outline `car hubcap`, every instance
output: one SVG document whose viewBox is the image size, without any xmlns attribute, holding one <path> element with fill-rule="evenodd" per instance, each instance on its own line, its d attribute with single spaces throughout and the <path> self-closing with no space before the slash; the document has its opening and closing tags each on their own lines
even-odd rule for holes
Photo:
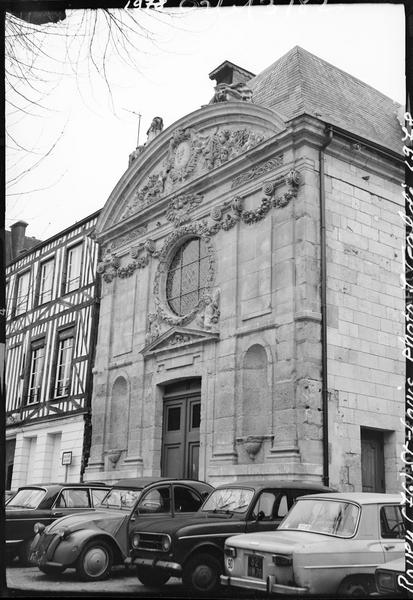
<svg viewBox="0 0 413 600">
<path fill-rule="evenodd" d="M 211 568 L 206 565 L 199 565 L 194 572 L 194 581 L 197 588 L 205 590 L 210 588 L 214 584 L 215 580 L 214 573 Z"/>
<path fill-rule="evenodd" d="M 85 555 L 84 560 L 84 569 L 87 574 L 92 577 L 97 577 L 103 574 L 107 567 L 108 559 L 106 551 L 100 547 L 94 547 L 89 550 Z"/>
</svg>

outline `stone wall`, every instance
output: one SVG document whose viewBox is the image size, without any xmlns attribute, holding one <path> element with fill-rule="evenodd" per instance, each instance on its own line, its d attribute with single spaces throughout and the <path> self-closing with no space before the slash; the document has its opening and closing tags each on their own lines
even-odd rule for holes
<svg viewBox="0 0 413 600">
<path fill-rule="evenodd" d="M 399 179 L 363 169 L 329 156 L 326 162 L 327 255 L 328 291 L 328 351 L 331 475 L 332 484 L 342 489 L 361 490 L 360 453 L 360 426 L 380 430 L 384 433 L 386 491 L 398 491 L 400 487 L 397 474 L 402 467 L 400 457 L 404 431 L 401 422 L 404 412 L 404 375 L 403 340 L 404 291 L 402 286 L 404 225 L 399 212 L 404 209 Z"/>
</svg>

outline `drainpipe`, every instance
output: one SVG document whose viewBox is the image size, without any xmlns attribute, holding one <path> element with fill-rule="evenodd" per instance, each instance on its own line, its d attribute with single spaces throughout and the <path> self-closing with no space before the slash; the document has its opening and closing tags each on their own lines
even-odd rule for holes
<svg viewBox="0 0 413 600">
<path fill-rule="evenodd" d="M 321 330 L 322 372 L 322 391 L 323 437 L 323 484 L 329 487 L 329 448 L 328 415 L 328 388 L 327 365 L 327 276 L 326 253 L 326 227 L 325 194 L 325 175 L 324 168 L 325 150 L 331 142 L 333 138 L 333 127 L 329 125 L 326 129 L 327 137 L 319 151 L 319 183 L 320 205 L 320 259 L 321 281 Z"/>
</svg>

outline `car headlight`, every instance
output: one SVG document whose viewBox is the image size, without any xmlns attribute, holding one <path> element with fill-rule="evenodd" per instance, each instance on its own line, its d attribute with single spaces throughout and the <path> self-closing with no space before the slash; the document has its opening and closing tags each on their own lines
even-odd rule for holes
<svg viewBox="0 0 413 600">
<path fill-rule="evenodd" d="M 171 544 L 171 540 L 169 536 L 168 535 L 164 535 L 162 539 L 162 551 L 167 552 L 170 550 Z"/>
<path fill-rule="evenodd" d="M 40 534 L 44 531 L 45 527 L 46 526 L 42 523 L 35 523 L 34 528 L 34 533 L 36 534 Z"/>
<path fill-rule="evenodd" d="M 227 546 L 225 546 L 224 551 L 225 556 L 229 556 L 230 557 L 235 558 L 237 554 L 236 549 L 235 547 Z"/>
<path fill-rule="evenodd" d="M 61 527 L 63 528 L 59 528 L 56 532 L 58 536 L 62 539 L 66 539 L 70 534 L 70 531 L 68 527 Z"/>
<path fill-rule="evenodd" d="M 379 572 L 376 576 L 377 587 L 380 589 L 381 588 L 386 591 L 396 591 L 396 583 L 395 578 L 393 574 L 389 572 Z"/>
<path fill-rule="evenodd" d="M 133 548 L 138 548 L 139 546 L 140 538 L 140 534 L 136 533 L 132 535 L 131 542 Z"/>
<path fill-rule="evenodd" d="M 274 564 L 278 566 L 282 566 L 283 567 L 292 565 L 292 557 L 288 555 L 284 555 L 278 554 L 277 555 L 273 555 L 272 559 Z"/>
</svg>

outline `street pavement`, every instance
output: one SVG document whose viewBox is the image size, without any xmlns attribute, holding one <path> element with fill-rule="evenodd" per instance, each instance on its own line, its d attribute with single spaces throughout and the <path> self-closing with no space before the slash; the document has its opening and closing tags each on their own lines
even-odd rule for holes
<svg viewBox="0 0 413 600">
<path fill-rule="evenodd" d="M 114 567 L 112 577 L 104 581 L 92 582 L 78 582 L 74 569 L 69 569 L 59 575 L 54 577 L 44 574 L 36 567 L 21 568 L 13 565 L 6 569 L 6 578 L 7 590 L 10 596 L 27 596 L 33 593 L 46 596 L 50 595 L 57 596 L 92 595 L 117 597 L 121 595 L 139 597 L 163 597 L 167 598 L 182 597 L 188 597 L 180 579 L 173 578 L 160 590 L 155 591 L 142 585 L 133 571 L 128 571 L 123 567 Z"/>
<path fill-rule="evenodd" d="M 65 597 L 72 596 L 95 596 L 149 598 L 191 598 L 180 579 L 172 578 L 161 589 L 155 590 L 142 585 L 137 578 L 133 570 L 127 570 L 122 566 L 114 567 L 111 577 L 103 581 L 93 582 L 82 582 L 78 580 L 74 569 L 68 569 L 60 575 L 52 577 L 43 573 L 36 567 L 21 568 L 17 561 L 6 569 L 6 578 L 7 590 L 0 595 L 12 597 L 55 596 Z M 228 600 L 242 597 L 243 599 L 256 597 L 254 593 L 239 590 L 232 592 L 223 588 L 221 593 L 217 594 L 214 598 L 222 598 Z"/>
</svg>

